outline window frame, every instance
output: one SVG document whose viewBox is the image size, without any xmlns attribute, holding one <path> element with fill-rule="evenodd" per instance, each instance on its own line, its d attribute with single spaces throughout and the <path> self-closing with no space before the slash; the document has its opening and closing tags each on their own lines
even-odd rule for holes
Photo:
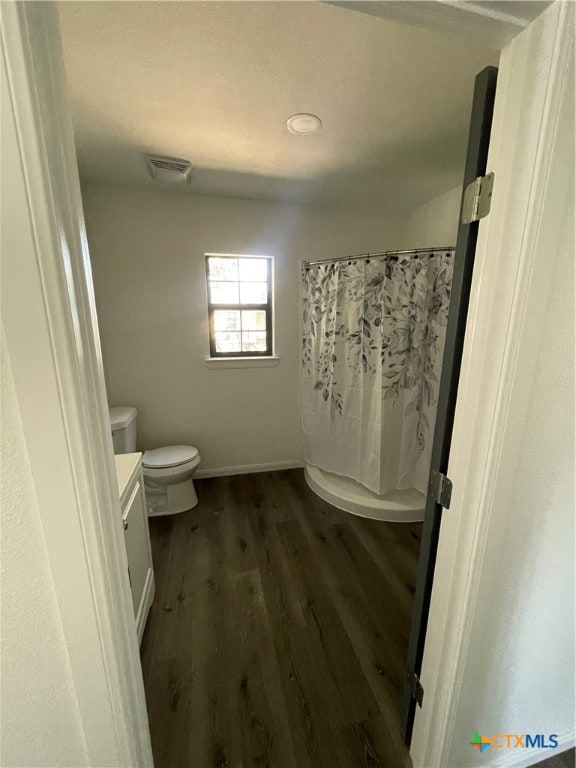
<svg viewBox="0 0 576 768">
<path fill-rule="evenodd" d="M 273 307 L 273 267 L 274 261 L 272 256 L 263 255 L 239 254 L 205 253 L 205 260 L 209 337 L 209 351 L 210 359 L 232 359 L 268 358 L 274 356 Z M 211 295 L 209 263 L 210 258 L 245 259 L 265 259 L 268 263 L 267 278 L 266 282 L 267 288 L 266 303 L 260 304 L 212 304 Z M 266 311 L 266 349 L 262 351 L 232 351 L 220 352 L 216 351 L 216 338 L 214 324 L 214 310 L 227 310 L 236 311 L 249 310 Z M 243 281 L 238 280 L 238 285 Z"/>
</svg>

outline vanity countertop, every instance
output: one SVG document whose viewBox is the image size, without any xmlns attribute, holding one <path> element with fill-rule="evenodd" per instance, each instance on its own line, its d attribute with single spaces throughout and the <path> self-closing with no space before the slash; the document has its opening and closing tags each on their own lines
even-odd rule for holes
<svg viewBox="0 0 576 768">
<path fill-rule="evenodd" d="M 138 452 L 137 453 L 117 454 L 114 457 L 115 461 L 119 496 L 122 497 L 134 473 L 139 466 L 142 454 Z"/>
</svg>

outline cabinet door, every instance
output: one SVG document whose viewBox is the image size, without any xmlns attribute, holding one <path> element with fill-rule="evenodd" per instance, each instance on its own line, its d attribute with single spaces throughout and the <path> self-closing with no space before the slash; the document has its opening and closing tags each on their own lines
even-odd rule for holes
<svg viewBox="0 0 576 768">
<path fill-rule="evenodd" d="M 149 552 L 149 546 L 146 511 L 144 493 L 140 481 L 136 480 L 123 514 L 123 520 L 131 586 L 135 614 L 137 617 L 148 572 L 151 566 Z"/>
</svg>

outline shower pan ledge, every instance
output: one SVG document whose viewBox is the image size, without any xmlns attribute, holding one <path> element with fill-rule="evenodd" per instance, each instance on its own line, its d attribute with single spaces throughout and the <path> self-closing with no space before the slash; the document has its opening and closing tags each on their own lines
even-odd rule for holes
<svg viewBox="0 0 576 768">
<path fill-rule="evenodd" d="M 381 521 L 409 523 L 422 521 L 424 517 L 425 503 L 425 496 L 415 489 L 395 490 L 383 496 L 379 496 L 352 479 L 331 473 L 309 464 L 305 468 L 305 478 L 310 488 L 321 498 L 339 509 L 356 515 Z"/>
</svg>

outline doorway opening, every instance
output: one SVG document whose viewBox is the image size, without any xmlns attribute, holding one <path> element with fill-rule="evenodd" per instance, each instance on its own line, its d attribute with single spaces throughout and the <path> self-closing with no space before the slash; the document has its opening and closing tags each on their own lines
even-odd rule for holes
<svg viewBox="0 0 576 768">
<path fill-rule="evenodd" d="M 203 460 L 194 476 L 200 504 L 190 511 L 150 520 L 156 593 L 141 649 L 156 764 L 216 764 L 333 765 L 338 754 L 346 754 L 351 765 L 368 754 L 383 765 L 402 765 L 410 759 L 401 733 L 403 691 L 423 523 L 369 520 L 334 508 L 307 488 L 302 470 L 300 388 L 302 263 L 371 262 L 395 287 L 408 250 L 414 275 L 428 275 L 427 312 L 437 309 L 430 255 L 439 250 L 439 261 L 455 245 L 475 75 L 498 61 L 498 50 L 451 33 L 432 31 L 331 4 L 61 4 L 60 13 L 110 407 L 137 407 L 139 450 L 151 452 L 165 445 L 197 446 Z M 246 255 L 274 260 L 274 281 L 266 280 L 266 300 L 242 305 L 243 279 L 223 273 L 206 282 L 206 254 L 229 254 L 233 270 Z M 265 332 L 242 326 L 245 314 L 266 307 L 275 329 L 258 355 L 215 354 L 218 338 L 242 349 L 243 335 Z M 408 321 L 409 350 L 431 349 L 432 339 L 418 346 L 413 338 L 430 326 L 429 316 Z M 437 393 L 429 403 L 426 446 L 432 442 Z M 427 468 L 409 489 L 427 493 Z M 405 330 L 401 300 L 391 333 Z M 396 261 L 377 261 L 381 251 L 391 252 Z M 369 349 L 368 335 L 361 328 L 360 347 Z M 325 390 L 312 387 L 321 405 Z M 157 158 L 151 174 L 146 157 Z M 387 421 L 382 440 L 393 434 Z M 415 279 L 403 286 L 414 294 Z"/>
</svg>

